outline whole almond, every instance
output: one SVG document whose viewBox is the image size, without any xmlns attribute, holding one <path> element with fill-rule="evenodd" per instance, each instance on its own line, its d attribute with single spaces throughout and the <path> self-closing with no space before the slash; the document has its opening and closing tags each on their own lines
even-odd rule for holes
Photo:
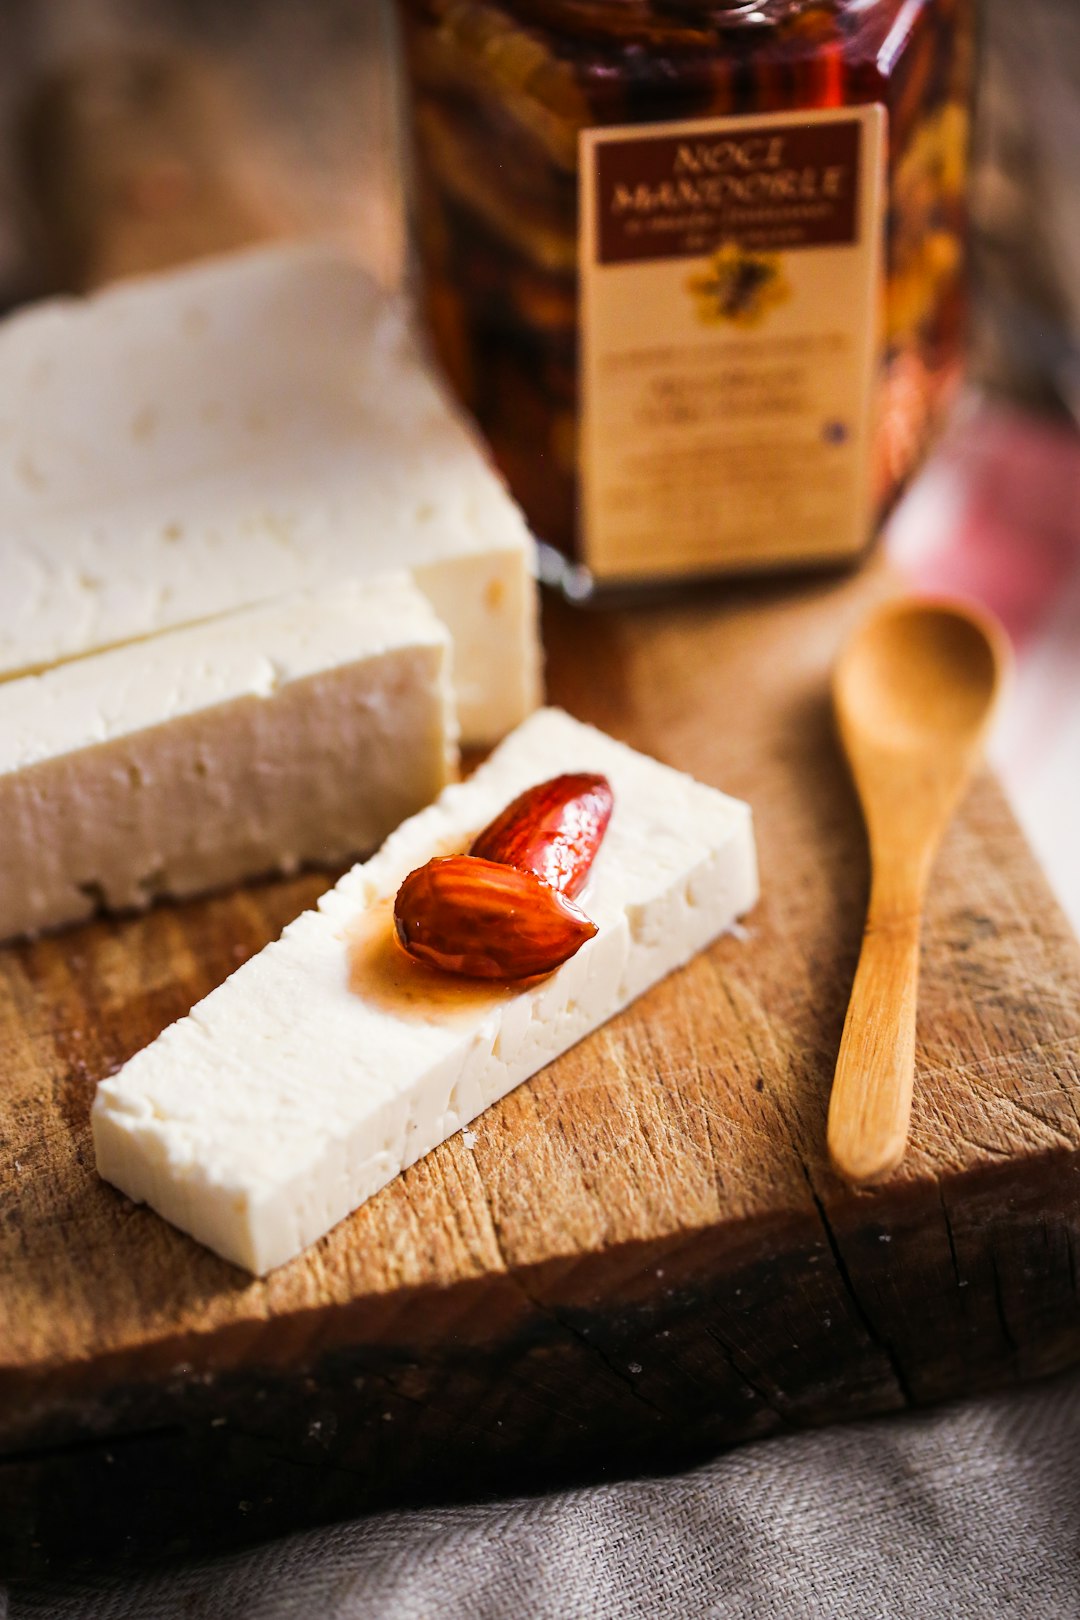
<svg viewBox="0 0 1080 1620">
<path fill-rule="evenodd" d="M 551 887 L 572 898 L 582 890 L 608 825 L 613 809 L 613 792 L 607 779 L 599 774 L 578 773 L 559 775 L 522 793 L 472 842 L 471 855 L 534 873 Z"/>
<path fill-rule="evenodd" d="M 552 972 L 598 932 L 596 925 L 569 899 L 531 872 L 468 855 L 435 858 L 407 876 L 395 899 L 394 916 L 397 937 L 408 954 L 441 970 L 481 979 L 518 980 Z"/>
</svg>

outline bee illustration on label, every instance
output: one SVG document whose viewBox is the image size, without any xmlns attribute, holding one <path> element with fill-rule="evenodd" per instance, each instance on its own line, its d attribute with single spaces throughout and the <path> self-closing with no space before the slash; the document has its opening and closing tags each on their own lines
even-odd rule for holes
<svg viewBox="0 0 1080 1620">
<path fill-rule="evenodd" d="M 726 242 L 714 252 L 705 270 L 690 277 L 686 286 L 696 302 L 699 322 L 706 325 L 728 324 L 748 328 L 759 325 L 771 309 L 788 301 L 791 296 L 791 287 L 784 273 L 781 255 L 750 252 L 734 242 Z"/>
</svg>

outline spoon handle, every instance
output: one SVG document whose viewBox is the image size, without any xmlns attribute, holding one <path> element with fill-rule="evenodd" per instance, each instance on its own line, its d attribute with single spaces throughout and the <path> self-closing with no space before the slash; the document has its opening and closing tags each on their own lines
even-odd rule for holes
<svg viewBox="0 0 1080 1620">
<path fill-rule="evenodd" d="M 829 1110 L 827 1138 L 830 1156 L 837 1171 L 851 1183 L 869 1183 L 883 1178 L 901 1161 L 906 1145 L 912 1099 L 919 958 L 920 904 L 877 904 L 872 896 L 834 1077 Z"/>
</svg>

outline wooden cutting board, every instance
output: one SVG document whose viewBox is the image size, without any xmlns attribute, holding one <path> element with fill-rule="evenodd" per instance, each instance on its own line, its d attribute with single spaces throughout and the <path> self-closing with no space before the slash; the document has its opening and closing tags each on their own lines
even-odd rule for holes
<svg viewBox="0 0 1080 1620">
<path fill-rule="evenodd" d="M 856 806 L 833 740 L 825 682 L 838 642 L 889 582 L 878 569 L 843 582 L 726 591 L 689 606 L 589 616 L 551 608 L 547 625 L 550 696 L 638 747 L 752 801 L 765 890 L 744 939 L 727 938 L 479 1119 L 472 1148 L 455 1136 L 293 1264 L 256 1283 L 95 1178 L 87 1119 L 94 1086 L 312 902 L 326 880 L 316 874 L 77 930 L 0 954 L 0 1566 L 225 1543 L 385 1502 L 437 1498 L 680 1463 L 751 1435 L 937 1399 L 1058 1368 L 1080 1353 L 1075 1254 L 1080 1238 L 1080 951 L 991 779 L 981 779 L 941 853 L 927 917 L 913 1134 L 907 1162 L 885 1187 L 853 1194 L 831 1176 L 823 1149 L 827 1091 L 857 950 L 868 865 Z"/>
<path fill-rule="evenodd" d="M 689 604 L 586 616 L 548 603 L 549 696 L 579 716 L 753 803 L 765 887 L 745 937 L 727 938 L 479 1119 L 473 1146 L 455 1136 L 296 1262 L 255 1282 L 96 1179 L 87 1118 L 95 1085 L 310 905 L 329 879 L 314 873 L 0 950 L 0 1571 L 219 1547 L 386 1503 L 437 1500 L 685 1464 L 728 1443 L 790 1427 L 909 1406 L 1050 1371 L 1080 1358 L 1075 1252 L 1080 1240 L 1080 950 L 992 780 L 980 780 L 941 853 L 927 916 L 913 1131 L 908 1159 L 886 1186 L 855 1194 L 833 1179 L 823 1150 L 827 1094 L 859 941 L 868 863 L 856 805 L 833 739 L 826 680 L 840 641 L 892 584 L 881 568 L 848 579 L 720 589 Z M 141 234 L 123 267 L 139 268 Z"/>
</svg>

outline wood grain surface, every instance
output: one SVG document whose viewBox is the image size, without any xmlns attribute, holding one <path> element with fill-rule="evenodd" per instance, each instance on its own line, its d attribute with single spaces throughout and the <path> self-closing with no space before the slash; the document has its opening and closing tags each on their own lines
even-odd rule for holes
<svg viewBox="0 0 1080 1620">
<path fill-rule="evenodd" d="M 752 801 L 765 890 L 745 938 L 727 938 L 480 1118 L 473 1148 L 455 1136 L 297 1261 L 254 1282 L 95 1178 L 87 1119 L 94 1086 L 314 900 L 325 880 L 316 874 L 84 928 L 0 953 L 0 1563 L 7 1567 L 226 1543 L 386 1501 L 429 1499 L 677 1463 L 754 1434 L 935 1399 L 1060 1367 L 1080 1353 L 1074 1254 L 1080 1230 L 1080 953 L 992 780 L 981 779 L 950 833 L 935 870 L 926 922 L 916 1090 L 909 1155 L 892 1180 L 870 1192 L 851 1192 L 831 1176 L 824 1145 L 827 1097 L 866 904 L 867 858 L 856 805 L 832 735 L 826 678 L 839 642 L 890 582 L 876 569 L 849 580 L 730 590 L 690 605 L 592 616 L 549 610 L 550 696 L 638 747 Z"/>
<path fill-rule="evenodd" d="M 587 615 L 548 603 L 549 696 L 579 716 L 754 805 L 764 890 L 745 937 L 727 938 L 480 1118 L 472 1148 L 455 1136 L 294 1263 L 255 1282 L 96 1179 L 87 1120 L 94 1087 L 313 902 L 329 878 L 312 873 L 0 950 L 0 1570 L 7 1573 L 228 1545 L 390 1502 L 437 1500 L 683 1464 L 731 1442 L 789 1427 L 904 1407 L 1049 1371 L 1080 1358 L 1075 1246 L 1080 1242 L 1080 952 L 993 781 L 983 776 L 950 831 L 935 869 L 926 914 L 911 1147 L 898 1173 L 873 1191 L 852 1192 L 832 1177 L 825 1152 L 826 1101 L 860 940 L 869 869 L 858 809 L 832 734 L 827 677 L 838 646 L 893 582 L 876 568 L 850 578 L 719 588 L 687 604 Z M 123 270 L 161 261 L 142 227 L 123 236 Z M 170 238 L 200 252 L 205 241 L 169 216 Z"/>
</svg>

